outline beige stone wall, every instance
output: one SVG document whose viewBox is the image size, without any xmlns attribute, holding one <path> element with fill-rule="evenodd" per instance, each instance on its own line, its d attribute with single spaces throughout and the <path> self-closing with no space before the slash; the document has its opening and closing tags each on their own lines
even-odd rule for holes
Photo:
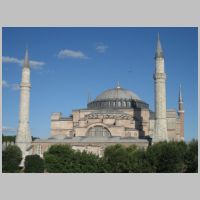
<svg viewBox="0 0 200 200">
<path fill-rule="evenodd" d="M 109 129 L 111 132 L 112 136 L 118 136 L 125 137 L 125 128 L 120 126 L 119 127 L 115 126 L 111 127 Z"/>
<path fill-rule="evenodd" d="M 51 121 L 51 136 L 62 135 L 70 136 L 71 133 L 73 129 L 73 122 L 71 121 L 64 121 L 61 120 L 57 121 Z"/>
<path fill-rule="evenodd" d="M 116 121 L 115 119 L 103 119 L 103 124 L 108 125 L 114 125 Z"/>
<path fill-rule="evenodd" d="M 180 139 L 180 119 L 179 119 L 175 117 L 170 117 L 168 118 L 167 119 L 167 130 L 168 138 L 171 142 L 171 140 L 176 141 Z M 151 136 L 154 132 L 154 128 L 155 120 L 151 120 L 149 121 L 150 123 L 150 128 L 149 135 Z"/>
<path fill-rule="evenodd" d="M 76 137 L 77 136 L 85 136 L 86 134 L 87 128 L 85 127 L 86 128 L 82 127 L 78 127 L 74 129 Z"/>
<path fill-rule="evenodd" d="M 62 134 L 66 135 L 70 135 L 72 131 L 76 136 L 84 136 L 87 134 L 87 130 L 91 127 L 96 125 L 105 126 L 111 133 L 111 135 L 115 136 L 128 137 L 126 136 L 138 137 L 141 132 L 145 135 L 147 135 L 149 131 L 149 110 L 147 109 L 140 110 L 126 109 L 121 109 L 118 111 L 123 111 L 122 113 L 126 114 L 125 115 L 125 119 L 123 115 L 123 114 L 112 115 L 108 117 L 104 116 L 100 114 L 96 115 L 93 117 L 88 117 L 89 114 L 94 112 L 96 110 L 74 110 L 72 114 L 73 115 L 72 119 L 74 120 L 72 121 L 67 120 L 62 120 L 62 114 L 60 113 L 53 113 L 52 117 L 51 118 L 51 135 L 53 136 Z M 136 118 L 141 121 L 139 121 L 135 122 L 135 117 Z M 137 128 L 141 129 L 139 131 L 134 129 L 139 129 Z M 129 130 L 124 130 L 127 129 Z"/>
</svg>

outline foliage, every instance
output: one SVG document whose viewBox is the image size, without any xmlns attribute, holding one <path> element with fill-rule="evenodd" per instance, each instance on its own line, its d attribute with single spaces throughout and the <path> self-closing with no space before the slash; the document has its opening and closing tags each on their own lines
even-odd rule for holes
<svg viewBox="0 0 200 200">
<path fill-rule="evenodd" d="M 152 167 L 148 161 L 147 158 L 147 154 L 145 150 L 143 149 L 140 149 L 136 150 L 132 152 L 130 152 L 129 157 L 129 172 L 136 173 L 147 173 L 154 172 L 154 171 Z"/>
<path fill-rule="evenodd" d="M 2 135 L 2 142 L 15 142 L 16 136 L 14 135 L 12 136 L 8 135 L 10 136 L 6 135 Z M 36 140 L 34 139 L 40 139 L 37 137 L 32 136 L 32 141 Z"/>
<path fill-rule="evenodd" d="M 104 154 L 104 158 L 109 168 L 108 172 L 115 173 L 124 173 L 131 172 L 135 173 L 144 172 L 152 172 L 152 169 L 150 165 L 146 159 L 146 153 L 144 149 L 137 149 L 137 147 L 133 145 L 132 145 L 127 148 L 121 145 L 114 145 L 116 146 L 111 146 L 106 148 Z"/>
<path fill-rule="evenodd" d="M 108 171 L 109 172 L 120 173 L 124 172 L 128 172 L 128 154 L 125 147 L 121 145 L 117 144 L 117 145 L 107 147 L 105 150 L 104 154 L 104 158 L 108 165 L 109 166 Z"/>
<path fill-rule="evenodd" d="M 186 145 L 184 142 L 159 142 L 149 147 L 147 151 L 147 159 L 152 167 L 153 171 L 157 172 L 158 173 L 166 173 L 171 172 L 169 173 L 178 172 L 184 172 L 184 166 L 185 168 L 184 160 L 185 150 L 187 146 Z"/>
<path fill-rule="evenodd" d="M 77 151 L 73 150 L 71 146 L 67 145 L 52 145 L 49 149 L 44 155 L 45 166 L 45 170 L 50 173 L 117 173 L 161 173 L 194 172 L 198 172 L 198 143 L 196 140 L 187 144 L 184 142 L 163 142 L 155 143 L 146 149 L 140 149 L 133 145 L 128 147 L 123 146 L 118 144 L 117 145 L 109 146 L 105 149 L 103 157 L 99 157 L 90 153 Z"/>
<path fill-rule="evenodd" d="M 27 157 L 26 155 L 25 162 L 25 167 L 24 172 L 27 173 L 43 173 L 44 171 L 44 160 L 38 155 L 28 155 Z"/>
<path fill-rule="evenodd" d="M 2 135 L 2 142 L 15 142 L 15 140 L 16 136 L 8 136 Z"/>
<path fill-rule="evenodd" d="M 5 149 L 6 150 L 2 152 L 2 171 L 6 173 L 12 173 L 19 172 L 20 168 L 19 166 L 22 160 L 22 153 L 20 149 L 20 148 L 15 145 L 7 145 L 9 146 Z"/>
<path fill-rule="evenodd" d="M 186 168 L 185 172 L 190 173 L 198 173 L 198 141 L 196 140 L 192 140 L 187 146 L 187 148 L 185 156 L 185 163 L 187 167 Z"/>
<path fill-rule="evenodd" d="M 70 145 L 55 145 L 50 147 L 48 151 L 44 153 L 45 164 L 45 168 L 47 172 L 54 173 L 88 173 L 99 172 L 103 172 L 104 170 L 102 166 L 102 160 L 97 156 L 93 154 L 86 153 L 85 151 L 82 152 L 73 150 Z"/>
</svg>

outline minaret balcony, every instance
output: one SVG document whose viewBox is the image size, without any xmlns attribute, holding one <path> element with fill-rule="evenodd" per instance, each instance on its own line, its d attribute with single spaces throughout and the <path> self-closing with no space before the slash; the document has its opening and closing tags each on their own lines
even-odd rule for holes
<svg viewBox="0 0 200 200">
<path fill-rule="evenodd" d="M 153 80 L 162 79 L 166 79 L 166 74 L 164 73 L 155 73 L 153 77 L 155 79 Z"/>
</svg>

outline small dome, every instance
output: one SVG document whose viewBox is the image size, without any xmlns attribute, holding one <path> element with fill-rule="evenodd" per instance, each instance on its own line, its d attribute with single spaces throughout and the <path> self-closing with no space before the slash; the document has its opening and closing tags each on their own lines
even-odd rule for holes
<svg viewBox="0 0 200 200">
<path fill-rule="evenodd" d="M 118 86 L 117 88 L 111 89 L 105 91 L 101 94 L 98 96 L 97 96 L 95 100 L 97 101 L 101 100 L 116 99 L 133 99 L 140 100 L 140 98 L 135 94 L 131 91 L 124 89 Z"/>
</svg>

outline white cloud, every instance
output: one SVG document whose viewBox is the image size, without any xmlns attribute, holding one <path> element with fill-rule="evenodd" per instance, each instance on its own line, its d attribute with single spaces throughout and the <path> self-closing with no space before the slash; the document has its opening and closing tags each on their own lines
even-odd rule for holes
<svg viewBox="0 0 200 200">
<path fill-rule="evenodd" d="M 63 49 L 65 50 L 61 50 L 58 54 L 58 58 L 69 58 L 84 59 L 88 59 L 88 58 L 84 53 L 80 51 L 76 51 L 68 49 Z"/>
<path fill-rule="evenodd" d="M 19 60 L 19 59 L 7 56 L 3 56 L 2 58 L 2 62 L 9 63 L 15 63 L 19 65 L 22 65 L 23 64 L 23 60 Z"/>
<path fill-rule="evenodd" d="M 11 87 L 11 89 L 15 91 L 20 90 L 20 85 L 18 84 L 12 84 Z"/>
<path fill-rule="evenodd" d="M 9 87 L 9 84 L 4 80 L 2 80 L 2 87 Z"/>
<path fill-rule="evenodd" d="M 5 88 L 9 88 L 15 91 L 20 90 L 20 85 L 16 83 L 14 84 L 9 84 L 7 81 L 3 80 L 2 80 L 2 86 Z"/>
<path fill-rule="evenodd" d="M 12 63 L 17 64 L 21 66 L 22 66 L 24 61 L 23 59 L 21 60 L 17 58 L 7 56 L 3 56 L 2 58 L 2 62 L 8 63 Z M 29 63 L 30 63 L 30 67 L 33 69 L 42 69 L 42 66 L 45 65 L 45 62 L 37 61 L 30 60 Z"/>
<path fill-rule="evenodd" d="M 102 43 L 97 43 L 96 46 L 96 51 L 100 53 L 105 53 L 108 48 L 108 46 Z"/>
</svg>

